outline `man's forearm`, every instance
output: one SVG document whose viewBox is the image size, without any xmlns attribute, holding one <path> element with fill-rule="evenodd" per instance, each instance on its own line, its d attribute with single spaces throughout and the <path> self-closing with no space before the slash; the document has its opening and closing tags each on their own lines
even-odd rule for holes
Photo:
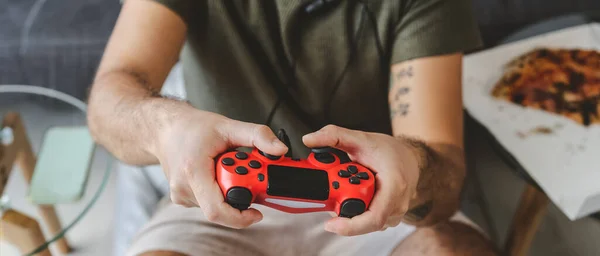
<svg viewBox="0 0 600 256">
<path fill-rule="evenodd" d="M 192 107 L 184 102 L 162 98 L 158 96 L 158 91 L 150 87 L 143 74 L 124 70 L 103 73 L 97 77 L 90 95 L 88 114 L 88 125 L 95 140 L 106 148 L 118 159 L 129 164 L 140 165 L 157 164 L 156 151 L 157 143 L 166 125 L 172 121 L 179 113 Z"/>
<path fill-rule="evenodd" d="M 411 201 L 408 213 L 404 216 L 404 221 L 417 226 L 432 225 L 445 220 L 452 216 L 459 209 L 460 195 L 466 172 L 464 161 L 464 150 L 457 146 L 449 144 L 435 143 L 426 143 L 422 141 L 410 138 L 403 138 L 413 150 L 419 159 L 419 168 L 421 169 L 416 198 Z"/>
</svg>

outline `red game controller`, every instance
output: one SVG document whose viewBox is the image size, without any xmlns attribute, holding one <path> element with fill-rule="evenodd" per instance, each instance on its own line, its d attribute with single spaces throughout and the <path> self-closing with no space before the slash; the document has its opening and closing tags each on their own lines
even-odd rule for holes
<svg viewBox="0 0 600 256">
<path fill-rule="evenodd" d="M 314 148 L 307 159 L 297 159 L 286 156 L 272 156 L 255 149 L 250 153 L 239 151 L 228 152 L 220 156 L 216 163 L 216 179 L 228 204 L 239 210 L 246 210 L 253 203 L 260 204 L 286 212 L 293 213 L 300 213 L 324 211 L 334 211 L 341 217 L 351 218 L 361 214 L 368 208 L 375 191 L 375 174 L 365 167 L 350 160 L 346 153 L 332 148 Z"/>
<path fill-rule="evenodd" d="M 375 191 L 375 178 L 373 173 L 365 167 L 345 159 L 329 148 L 313 149 L 308 159 L 296 159 L 284 156 L 272 156 L 255 149 L 250 153 L 239 151 L 225 153 L 217 160 L 216 175 L 217 181 L 223 193 L 227 203 L 236 209 L 243 210 L 247 209 L 251 203 L 257 203 L 289 213 L 301 213 L 321 211 L 334 211 L 341 217 L 346 217 L 350 218 L 361 214 L 368 208 Z"/>
</svg>

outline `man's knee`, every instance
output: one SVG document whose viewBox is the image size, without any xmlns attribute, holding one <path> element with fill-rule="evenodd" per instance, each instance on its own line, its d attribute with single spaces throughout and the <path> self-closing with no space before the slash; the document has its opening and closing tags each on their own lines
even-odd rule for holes
<svg viewBox="0 0 600 256">
<path fill-rule="evenodd" d="M 170 251 L 149 251 L 151 252 L 146 252 L 138 256 L 188 256 L 188 255 L 176 252 Z"/>
<path fill-rule="evenodd" d="M 392 255 L 438 255 L 442 256 L 459 255 L 469 255 L 494 256 L 499 255 L 494 245 L 485 237 L 475 229 L 463 223 L 457 222 L 444 222 L 431 227 L 427 227 L 419 228 L 399 244 L 394 251 Z"/>
</svg>

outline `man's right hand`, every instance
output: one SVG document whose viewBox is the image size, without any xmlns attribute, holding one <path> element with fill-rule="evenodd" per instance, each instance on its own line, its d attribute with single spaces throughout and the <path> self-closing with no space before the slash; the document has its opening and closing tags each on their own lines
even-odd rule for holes
<svg viewBox="0 0 600 256">
<path fill-rule="evenodd" d="M 166 127 L 160 136 L 156 152 L 170 185 L 170 197 L 174 203 L 188 207 L 200 207 L 207 219 L 212 222 L 234 228 L 243 228 L 262 220 L 262 215 L 257 209 L 249 209 L 241 212 L 227 204 L 215 178 L 215 159 L 221 154 L 232 148 L 241 147 L 255 147 L 266 153 L 274 155 L 284 155 L 288 149 L 274 134 L 267 126 L 237 121 L 212 113 L 194 110 L 192 112 L 182 113 L 180 117 Z"/>
</svg>

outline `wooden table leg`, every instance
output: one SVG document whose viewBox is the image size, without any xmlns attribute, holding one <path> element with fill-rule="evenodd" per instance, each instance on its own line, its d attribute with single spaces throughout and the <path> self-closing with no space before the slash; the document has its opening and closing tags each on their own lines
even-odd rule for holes
<svg viewBox="0 0 600 256">
<path fill-rule="evenodd" d="M 26 134 L 25 128 L 18 114 L 12 112 L 5 115 L 3 126 L 8 126 L 12 128 L 13 132 L 14 141 L 9 147 L 10 151 L 16 152 L 14 161 L 18 164 L 26 181 L 30 183 L 34 172 L 37 160 Z M 52 236 L 58 234 L 62 229 L 61 225 L 53 205 L 43 205 L 38 206 L 38 210 L 45 224 Z M 61 253 L 66 254 L 71 251 L 71 249 L 66 240 L 64 237 L 54 242 Z"/>
<path fill-rule="evenodd" d="M 522 256 L 527 255 L 540 223 L 545 215 L 549 199 L 545 194 L 529 184 L 527 184 L 520 198 L 520 202 L 513 218 L 509 232 L 506 240 L 505 249 L 508 256 Z"/>
<path fill-rule="evenodd" d="M 2 220 L 0 224 L 0 238 L 16 246 L 23 254 L 31 252 L 44 243 L 46 242 L 38 222 L 36 220 L 21 213 L 13 210 L 7 210 L 2 217 Z M 48 248 L 35 255 L 46 256 L 52 256 Z"/>
</svg>

